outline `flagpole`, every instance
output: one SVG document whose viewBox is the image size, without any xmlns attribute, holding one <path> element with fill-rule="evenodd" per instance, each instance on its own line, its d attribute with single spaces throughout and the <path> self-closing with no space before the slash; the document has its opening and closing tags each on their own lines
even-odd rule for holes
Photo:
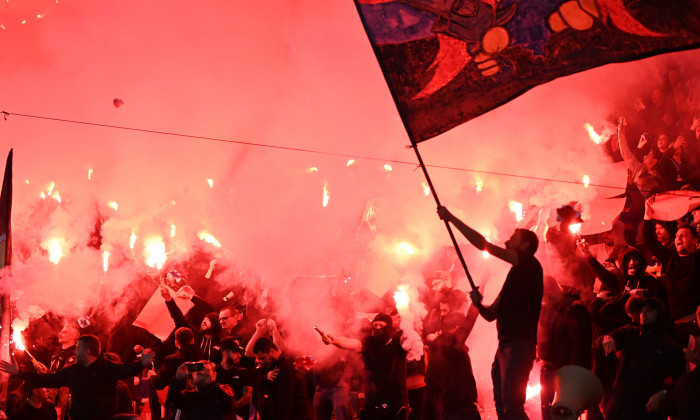
<svg viewBox="0 0 700 420">
<path fill-rule="evenodd" d="M 414 150 L 429 187 L 431 192 L 438 207 L 442 205 L 441 204 L 424 163 L 421 156 L 416 143 L 410 134 L 410 133 L 407 129 L 412 145 L 412 149 Z M 476 290 L 477 288 L 472 278 L 460 249 L 450 225 L 448 221 L 444 221 L 446 227 L 462 266 L 467 276 L 467 278 L 471 286 L 472 290 Z"/>
</svg>

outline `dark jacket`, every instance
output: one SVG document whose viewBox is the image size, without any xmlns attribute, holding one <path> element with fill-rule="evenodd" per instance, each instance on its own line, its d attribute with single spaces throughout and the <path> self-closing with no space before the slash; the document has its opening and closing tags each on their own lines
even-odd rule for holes
<svg viewBox="0 0 700 420">
<path fill-rule="evenodd" d="M 114 414 L 117 380 L 140 375 L 143 368 L 141 362 L 136 362 L 125 364 L 114 363 L 101 357 L 87 367 L 80 364 L 76 364 L 52 374 L 43 375 L 35 373 L 21 372 L 18 376 L 22 379 L 41 387 L 56 388 L 62 386 L 69 386 L 72 397 L 70 413 L 73 420 L 97 420 L 108 419 Z"/>
<path fill-rule="evenodd" d="M 261 369 L 257 374 L 254 400 L 261 420 L 310 420 L 314 419 L 313 402 L 313 387 L 308 376 L 296 370 L 292 360 L 283 354 L 274 365 L 267 369 Z M 279 368 L 278 377 L 273 381 L 269 381 L 266 374 L 274 368 Z"/>
<path fill-rule="evenodd" d="M 185 389 L 186 383 L 173 378 L 170 384 L 170 390 L 174 407 L 182 411 L 182 420 L 219 420 L 223 419 L 225 414 L 229 414 L 233 413 L 233 407 L 234 397 L 225 392 L 217 382 L 213 382 L 207 386 L 189 390 Z"/>
</svg>

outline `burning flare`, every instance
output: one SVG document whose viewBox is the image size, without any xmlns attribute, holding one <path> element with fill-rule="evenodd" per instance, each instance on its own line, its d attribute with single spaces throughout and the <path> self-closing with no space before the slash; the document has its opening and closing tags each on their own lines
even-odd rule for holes
<svg viewBox="0 0 700 420">
<path fill-rule="evenodd" d="M 88 180 L 92 180 L 91 179 L 93 173 L 93 169 L 91 168 L 89 168 L 88 171 Z"/>
<path fill-rule="evenodd" d="M 118 210 L 118 203 L 115 201 L 113 201 L 108 203 L 108 206 L 116 211 Z"/>
<path fill-rule="evenodd" d="M 306 172 L 309 173 L 313 173 L 318 172 L 318 168 L 316 167 L 312 167 L 308 168 Z"/>
<path fill-rule="evenodd" d="M 207 182 L 210 188 L 213 188 L 214 182 L 215 181 L 211 178 L 209 178 L 208 177 Z"/>
<path fill-rule="evenodd" d="M 569 225 L 569 230 L 574 234 L 576 234 L 580 232 L 581 227 L 581 223 L 576 223 L 578 224 L 573 224 Z"/>
<path fill-rule="evenodd" d="M 585 188 L 589 188 L 588 187 L 590 183 L 590 179 L 588 175 L 584 175 L 583 179 L 583 183 Z"/>
<path fill-rule="evenodd" d="M 160 270 L 163 266 L 167 258 L 165 244 L 160 236 L 146 238 L 144 242 L 144 255 L 146 259 L 145 263 L 150 267 Z"/>
<path fill-rule="evenodd" d="M 346 166 L 348 167 L 354 164 L 355 162 L 355 160 L 353 159 L 351 159 L 347 161 Z"/>
<path fill-rule="evenodd" d="M 108 271 L 109 265 L 109 255 L 110 255 L 109 251 L 104 250 L 106 251 L 103 252 L 103 269 L 106 273 Z"/>
<path fill-rule="evenodd" d="M 387 171 L 392 171 L 393 169 L 391 165 L 387 163 L 387 164 L 384 165 L 384 170 Z"/>
<path fill-rule="evenodd" d="M 393 298 L 395 302 L 397 310 L 401 313 L 409 309 L 410 299 L 409 295 L 406 290 L 408 286 L 404 285 L 400 285 L 394 293 Z"/>
<path fill-rule="evenodd" d="M 426 196 L 429 196 L 431 191 L 429 185 L 428 185 L 424 182 L 422 183 L 423 189 L 423 191 Z"/>
<path fill-rule="evenodd" d="M 475 184 L 476 188 L 476 192 L 478 193 L 482 191 L 484 184 L 484 182 L 482 178 L 478 177 L 476 177 Z"/>
<path fill-rule="evenodd" d="M 526 390 L 526 400 L 527 400 L 531 399 L 540 394 L 541 388 L 541 384 L 539 384 L 539 383 L 532 386 L 531 387 L 528 383 Z"/>
<path fill-rule="evenodd" d="M 412 255 L 416 253 L 415 249 L 410 243 L 406 242 L 402 242 L 397 245 L 397 252 L 401 254 L 410 255 Z"/>
<path fill-rule="evenodd" d="M 203 230 L 198 233 L 198 237 L 199 239 L 211 244 L 215 246 L 220 248 L 221 246 L 220 242 L 212 235 L 207 231 Z"/>
<path fill-rule="evenodd" d="M 323 207 L 327 207 L 330 197 L 330 196 L 327 183 L 324 183 L 323 192 Z"/>
<path fill-rule="evenodd" d="M 132 231 L 130 238 L 130 248 L 132 251 L 133 252 L 134 247 L 136 239 L 137 239 L 137 235 L 133 232 Z"/>
<path fill-rule="evenodd" d="M 523 220 L 524 216 L 523 215 L 523 204 L 515 201 L 510 201 L 509 204 L 509 209 L 515 214 L 516 220 L 517 221 L 519 222 Z"/>
<path fill-rule="evenodd" d="M 174 238 L 175 236 L 176 230 L 176 226 L 173 224 L 171 224 L 170 229 L 171 227 L 170 234 L 171 238 Z"/>
<path fill-rule="evenodd" d="M 23 331 L 18 329 L 14 329 L 12 336 L 12 340 L 15 344 L 15 348 L 22 351 L 26 351 L 26 348 L 23 342 L 22 332 Z"/>
<path fill-rule="evenodd" d="M 600 144 L 601 142 L 601 136 L 596 132 L 591 124 L 585 122 L 584 127 L 587 131 L 590 138 L 595 144 Z"/>
<path fill-rule="evenodd" d="M 47 241 L 42 245 L 48 252 L 50 261 L 55 264 L 58 264 L 63 255 L 61 244 L 61 239 L 57 238 L 52 238 Z"/>
</svg>

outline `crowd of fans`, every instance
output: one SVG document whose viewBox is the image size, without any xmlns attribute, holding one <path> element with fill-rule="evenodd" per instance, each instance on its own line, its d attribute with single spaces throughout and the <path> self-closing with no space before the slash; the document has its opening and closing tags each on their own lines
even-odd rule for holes
<svg viewBox="0 0 700 420">
<path fill-rule="evenodd" d="M 562 415 L 549 409 L 555 395 L 554 374 L 560 367 L 574 364 L 594 371 L 605 391 L 602 401 L 588 410 L 588 419 L 700 419 L 700 352 L 695 346 L 700 314 L 700 204 L 678 220 L 653 220 L 664 212 L 651 211 L 659 197 L 679 195 L 687 202 L 690 196 L 677 191 L 700 191 L 700 83 L 679 70 L 668 70 L 646 97 L 640 95 L 617 121 L 617 132 L 605 147 L 614 160 L 628 162 L 629 173 L 625 208 L 609 232 L 582 238 L 569 227 L 583 221 L 575 202 L 558 209 L 559 223 L 547 232 L 545 245 L 555 253 L 563 268 L 556 277 L 544 276 L 543 291 L 534 294 L 521 287 L 529 273 L 542 270 L 534 256 L 538 241 L 517 230 L 504 249 L 491 245 L 442 207 L 439 216 L 457 226 L 471 242 L 515 266 L 494 304 L 483 306 L 479 292 L 471 292 L 472 305 L 464 292 L 456 289 L 447 274 L 428 276 L 423 301 L 428 311 L 420 329 L 420 352 L 404 333 L 394 302 L 388 301 L 361 325 L 337 335 L 318 330 L 321 342 L 335 347 L 332 356 L 319 360 L 294 354 L 272 315 L 252 304 L 217 308 L 194 293 L 182 293 L 175 284 L 161 286 L 161 298 L 176 326 L 167 341 L 131 336 L 110 347 L 130 348 L 126 353 L 103 352 L 104 337 L 91 334 L 74 320 L 61 319 L 56 343 L 50 344 L 51 328 L 35 336 L 33 356 L 17 349 L 11 362 L 0 362 L 0 368 L 11 375 L 4 417 L 20 419 L 106 419 L 115 418 L 308 420 L 383 419 L 481 419 L 476 383 L 466 343 L 479 313 L 487 320 L 498 320 L 499 346 L 493 377 L 499 419 L 527 418 L 522 408 L 515 414 L 508 406 L 508 365 L 497 362 L 522 332 L 515 328 L 530 309 L 518 304 L 524 294 L 534 295 L 541 304 L 537 334 L 537 359 L 541 361 L 542 417 L 547 420 Z M 183 314 L 176 300 L 191 300 L 192 309 Z M 527 357 L 519 376 L 526 378 L 533 361 Z M 531 268 L 523 270 L 524 259 Z"/>
</svg>

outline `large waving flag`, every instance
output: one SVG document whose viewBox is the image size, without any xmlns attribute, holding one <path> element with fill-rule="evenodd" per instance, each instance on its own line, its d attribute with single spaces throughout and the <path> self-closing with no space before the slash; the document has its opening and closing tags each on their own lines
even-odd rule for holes
<svg viewBox="0 0 700 420">
<path fill-rule="evenodd" d="M 609 63 L 629 61 L 666 52 L 700 47 L 700 0 L 391 0 L 355 0 L 360 16 L 411 140 L 416 143 L 431 138 L 503 104 L 536 86 L 560 77 Z"/>
</svg>

